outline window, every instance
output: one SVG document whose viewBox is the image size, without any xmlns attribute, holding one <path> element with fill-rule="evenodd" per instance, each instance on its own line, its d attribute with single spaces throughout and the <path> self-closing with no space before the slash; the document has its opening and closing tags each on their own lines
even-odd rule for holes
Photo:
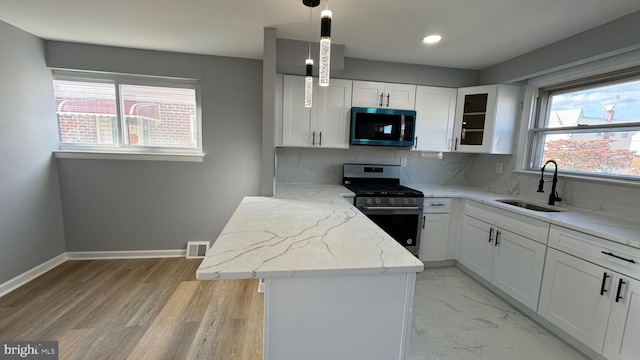
<svg viewBox="0 0 640 360">
<path fill-rule="evenodd" d="M 179 81 L 116 76 L 112 77 L 100 74 L 96 75 L 59 73 L 54 73 L 53 85 L 58 122 L 60 149 L 74 151 L 149 154 L 173 154 L 196 155 L 201 154 L 200 119 L 198 101 L 198 83 L 194 81 Z"/>
<path fill-rule="evenodd" d="M 609 76 L 540 89 L 540 93 L 535 126 L 531 131 L 531 140 L 529 170 L 539 170 L 546 161 L 553 159 L 557 161 L 560 172 L 586 176 L 623 178 L 640 180 L 640 77 L 637 72 L 630 76 L 628 72 L 623 75 Z"/>
</svg>

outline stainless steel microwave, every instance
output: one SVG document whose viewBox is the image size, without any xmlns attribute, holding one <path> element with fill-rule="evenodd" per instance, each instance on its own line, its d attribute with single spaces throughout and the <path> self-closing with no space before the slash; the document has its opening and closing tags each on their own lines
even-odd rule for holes
<svg viewBox="0 0 640 360">
<path fill-rule="evenodd" d="M 380 108 L 374 108 L 352 107 L 351 114 L 351 138 L 350 143 L 353 145 L 373 145 L 386 146 L 409 147 L 414 145 L 416 112 L 412 110 L 403 110 Z"/>
</svg>

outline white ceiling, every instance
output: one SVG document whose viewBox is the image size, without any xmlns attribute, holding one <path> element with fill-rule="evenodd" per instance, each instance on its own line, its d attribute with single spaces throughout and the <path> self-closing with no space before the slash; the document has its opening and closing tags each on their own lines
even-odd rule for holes
<svg viewBox="0 0 640 360">
<path fill-rule="evenodd" d="M 613 20 L 640 9 L 640 0 L 361 0 L 330 0 L 329 7 L 333 12 L 332 41 L 346 45 L 346 57 L 471 69 L 482 69 Z M 299 0 L 6 0 L 0 0 L 0 19 L 44 39 L 158 50 L 262 59 L 263 27 L 274 27 L 278 38 L 309 40 L 309 9 Z M 313 10 L 312 39 L 318 41 L 320 10 L 325 8 L 327 0 L 322 0 L 321 5 Z M 421 44 L 421 37 L 431 33 L 441 34 L 444 38 L 438 45 L 428 47 Z"/>
</svg>

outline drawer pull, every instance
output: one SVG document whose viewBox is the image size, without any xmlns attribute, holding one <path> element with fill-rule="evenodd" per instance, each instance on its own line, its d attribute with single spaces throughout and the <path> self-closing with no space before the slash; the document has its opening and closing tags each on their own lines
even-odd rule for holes
<svg viewBox="0 0 640 360">
<path fill-rule="evenodd" d="M 440 207 L 445 206 L 445 203 L 430 203 L 429 206 L 436 207 Z"/>
<path fill-rule="evenodd" d="M 611 277 L 605 271 L 604 273 L 601 286 L 600 295 L 605 295 L 603 294 L 608 291 L 605 289 L 606 283 L 607 278 Z"/>
<path fill-rule="evenodd" d="M 624 298 L 621 295 L 622 285 L 626 284 L 626 283 L 622 278 L 618 280 L 620 281 L 619 282 L 616 297 L 615 301 L 618 302 L 620 302 L 618 301 Z"/>
<path fill-rule="evenodd" d="M 603 252 L 600 252 L 606 255 L 611 256 L 615 258 L 619 259 L 632 263 L 636 264 L 636 261 L 632 259 L 627 259 L 623 257 L 621 257 L 610 252 L 601 251 Z"/>
</svg>

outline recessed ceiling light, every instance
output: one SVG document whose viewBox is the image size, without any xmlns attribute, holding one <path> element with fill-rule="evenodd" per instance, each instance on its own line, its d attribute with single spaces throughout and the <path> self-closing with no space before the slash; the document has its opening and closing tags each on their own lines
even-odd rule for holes
<svg viewBox="0 0 640 360">
<path fill-rule="evenodd" d="M 439 35 L 430 35 L 423 38 L 422 41 L 425 44 L 433 44 L 438 43 L 441 39 L 442 37 Z"/>
</svg>

